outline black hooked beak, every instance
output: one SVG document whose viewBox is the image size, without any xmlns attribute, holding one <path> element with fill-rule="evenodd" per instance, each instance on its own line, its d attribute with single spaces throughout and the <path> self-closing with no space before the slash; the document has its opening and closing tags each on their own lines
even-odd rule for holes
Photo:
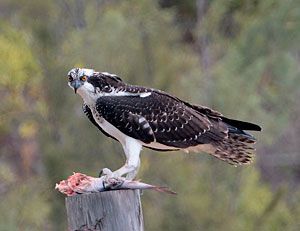
<svg viewBox="0 0 300 231">
<path fill-rule="evenodd" d="M 74 80 L 70 83 L 73 88 L 74 88 L 75 94 L 76 94 L 78 88 L 83 85 L 81 81 L 76 79 L 77 80 Z"/>
</svg>

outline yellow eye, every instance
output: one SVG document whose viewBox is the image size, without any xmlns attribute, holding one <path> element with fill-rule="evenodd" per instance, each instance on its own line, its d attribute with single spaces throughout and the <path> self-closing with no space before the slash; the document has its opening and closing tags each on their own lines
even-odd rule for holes
<svg viewBox="0 0 300 231">
<path fill-rule="evenodd" d="M 86 76 L 82 76 L 81 79 L 82 81 L 86 81 L 87 79 L 87 77 Z"/>
</svg>

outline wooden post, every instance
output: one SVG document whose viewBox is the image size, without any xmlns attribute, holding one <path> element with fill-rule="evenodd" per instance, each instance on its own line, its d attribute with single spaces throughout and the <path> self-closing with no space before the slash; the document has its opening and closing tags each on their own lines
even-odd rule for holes
<svg viewBox="0 0 300 231">
<path fill-rule="evenodd" d="M 66 205 L 68 220 L 68 230 L 73 231 L 139 231 L 144 231 L 142 210 L 140 196 L 140 190 L 116 190 L 114 191 L 109 191 L 96 193 L 77 195 L 66 198 Z"/>
</svg>

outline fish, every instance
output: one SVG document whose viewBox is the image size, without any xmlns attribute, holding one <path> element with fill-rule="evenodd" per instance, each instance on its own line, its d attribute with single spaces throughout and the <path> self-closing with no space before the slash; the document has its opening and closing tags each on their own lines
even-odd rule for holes
<svg viewBox="0 0 300 231">
<path fill-rule="evenodd" d="M 88 176 L 82 173 L 78 173 L 74 172 L 73 175 L 69 176 L 66 180 L 63 180 L 56 184 L 55 187 L 58 191 L 68 196 L 73 196 L 79 194 L 83 194 L 101 192 L 115 190 L 124 190 L 137 189 L 144 190 L 149 189 L 174 195 L 178 194 L 167 187 L 161 186 L 157 186 L 141 182 L 140 180 L 128 180 L 122 177 L 109 177 L 103 176 L 98 178 L 94 177 Z"/>
</svg>

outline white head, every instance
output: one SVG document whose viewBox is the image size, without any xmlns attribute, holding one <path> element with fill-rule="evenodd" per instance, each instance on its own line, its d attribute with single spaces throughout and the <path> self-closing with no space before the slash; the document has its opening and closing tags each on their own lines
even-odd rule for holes
<svg viewBox="0 0 300 231">
<path fill-rule="evenodd" d="M 87 104 L 95 103 L 96 99 L 101 96 L 110 95 L 124 95 L 123 91 L 125 83 L 123 83 L 121 79 L 116 75 L 105 72 L 96 72 L 92 69 L 80 68 L 72 68 L 68 73 L 68 78 L 69 80 L 68 84 L 74 91 L 80 95 Z"/>
<path fill-rule="evenodd" d="M 94 86 L 90 83 L 88 81 L 89 78 L 93 76 L 97 73 L 93 69 L 79 68 L 72 68 L 68 73 L 68 78 L 69 80 L 68 85 L 77 93 L 82 97 L 85 102 L 89 103 L 89 101 L 94 100 L 96 92 Z"/>
<path fill-rule="evenodd" d="M 95 71 L 93 69 L 79 68 L 75 68 L 71 69 L 68 73 L 68 76 L 73 78 L 73 79 L 84 76 L 91 76 L 93 75 Z"/>
</svg>

